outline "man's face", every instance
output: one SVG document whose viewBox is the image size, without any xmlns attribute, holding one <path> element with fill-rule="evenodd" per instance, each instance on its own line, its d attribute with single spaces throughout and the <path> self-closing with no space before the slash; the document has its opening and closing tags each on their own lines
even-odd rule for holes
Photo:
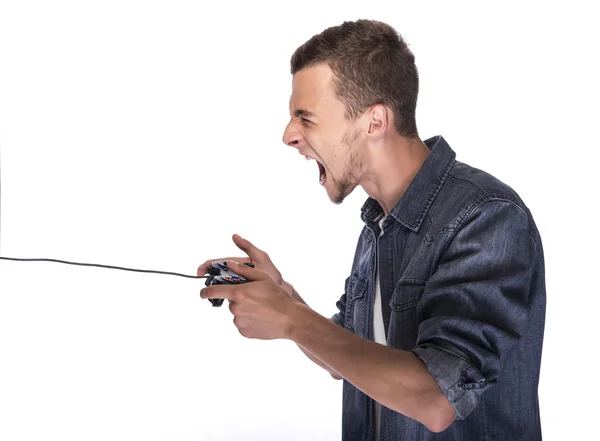
<svg viewBox="0 0 600 441">
<path fill-rule="evenodd" d="M 319 168 L 319 181 L 325 187 L 332 202 L 340 204 L 358 184 L 363 162 L 358 138 L 356 125 L 344 118 L 345 106 L 334 94 L 332 81 L 333 74 L 327 65 L 319 65 L 301 70 L 294 75 L 292 83 L 292 93 L 290 99 L 290 113 L 291 119 L 284 132 L 283 141 L 286 145 L 297 148 L 301 154 L 316 160 Z"/>
</svg>

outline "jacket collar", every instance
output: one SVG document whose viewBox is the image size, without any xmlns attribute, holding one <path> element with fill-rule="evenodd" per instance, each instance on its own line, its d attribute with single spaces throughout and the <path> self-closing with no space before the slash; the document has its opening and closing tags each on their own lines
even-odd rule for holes
<svg viewBox="0 0 600 441">
<path fill-rule="evenodd" d="M 440 134 L 423 141 L 431 151 L 412 181 L 404 194 L 388 214 L 407 228 L 413 231 L 418 231 L 430 207 L 438 193 L 455 161 L 456 154 Z M 361 208 L 361 218 L 367 225 L 380 218 L 383 213 L 383 209 L 375 199 L 369 196 Z"/>
</svg>

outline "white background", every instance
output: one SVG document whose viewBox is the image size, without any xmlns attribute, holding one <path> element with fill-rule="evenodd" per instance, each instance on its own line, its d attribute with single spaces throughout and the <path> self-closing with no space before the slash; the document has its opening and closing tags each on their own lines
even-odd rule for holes
<svg viewBox="0 0 600 441">
<path fill-rule="evenodd" d="M 0 126 L 2 213 L 1 254 L 14 257 L 42 257 L 194 274 L 203 260 L 239 254 L 230 236 L 237 232 L 268 252 L 283 273 L 312 307 L 326 316 L 332 315 L 350 266 L 361 225 L 359 210 L 366 196 L 360 187 L 340 207 L 332 204 L 318 182 L 317 167 L 280 141 L 288 116 L 290 87 L 289 58 L 296 47 L 325 28 L 359 18 L 374 18 L 389 22 L 406 38 L 415 55 L 422 82 L 417 114 L 421 139 L 443 134 L 460 160 L 490 172 L 516 189 L 531 209 L 541 231 L 546 252 L 548 297 L 547 320 L 540 387 L 541 415 L 545 440 L 589 439 L 597 419 L 597 363 L 598 260 L 597 217 L 598 32 L 592 2 L 535 3 L 431 2 L 218 2 L 205 5 L 196 1 L 18 1 L 0 1 Z M 255 341 L 240 337 L 227 308 L 214 308 L 198 296 L 204 280 L 48 263 L 0 262 L 0 440 L 336 440 L 341 434 L 341 384 L 311 362 L 289 341 Z"/>
</svg>

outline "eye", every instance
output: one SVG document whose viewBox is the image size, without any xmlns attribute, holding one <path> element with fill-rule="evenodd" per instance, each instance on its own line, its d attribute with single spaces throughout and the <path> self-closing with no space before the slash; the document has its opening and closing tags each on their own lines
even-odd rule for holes
<svg viewBox="0 0 600 441">
<path fill-rule="evenodd" d="M 308 125 L 306 124 L 313 123 L 311 121 L 307 119 L 302 117 L 301 120 L 303 125 Z"/>
</svg>

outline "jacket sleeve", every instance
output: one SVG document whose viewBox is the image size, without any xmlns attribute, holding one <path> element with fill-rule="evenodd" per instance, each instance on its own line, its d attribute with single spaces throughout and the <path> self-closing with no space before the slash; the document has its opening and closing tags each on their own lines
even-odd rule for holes
<svg viewBox="0 0 600 441">
<path fill-rule="evenodd" d="M 520 338 L 528 318 L 530 295 L 530 282 L 536 245 L 530 233 L 529 215 L 511 201 L 494 199 L 480 204 L 465 219 L 451 238 L 435 272 L 426 284 L 422 298 L 417 308 L 419 324 L 417 343 L 413 351 L 424 363 L 455 410 L 458 419 L 464 419 L 474 410 L 484 392 L 499 381 L 507 357 L 513 346 Z"/>
</svg>

